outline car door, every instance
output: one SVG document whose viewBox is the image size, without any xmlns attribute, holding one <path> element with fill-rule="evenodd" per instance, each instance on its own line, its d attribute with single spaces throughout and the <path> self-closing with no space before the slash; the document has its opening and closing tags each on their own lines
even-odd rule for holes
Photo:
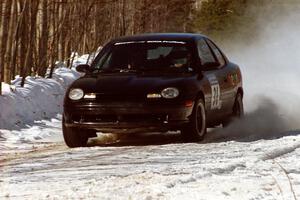
<svg viewBox="0 0 300 200">
<path fill-rule="evenodd" d="M 209 39 L 205 39 L 213 54 L 215 59 L 216 59 L 219 64 L 217 73 L 220 86 L 221 94 L 220 92 L 221 97 L 220 97 L 222 104 L 222 114 L 226 115 L 232 112 L 232 109 L 235 98 L 235 89 L 234 85 L 231 80 L 233 75 L 236 74 L 235 69 L 230 67 L 230 64 L 225 57 L 218 47 L 210 40 Z"/>
<path fill-rule="evenodd" d="M 205 67 L 205 68 L 202 66 L 206 66 L 211 63 L 218 63 L 218 61 L 215 56 L 208 44 L 204 38 L 199 38 L 197 41 L 197 46 L 198 54 L 200 61 L 201 65 L 199 66 L 201 69 L 203 75 L 206 80 L 206 85 L 207 83 L 209 88 L 210 86 L 210 90 L 208 90 L 208 95 L 205 99 L 207 113 L 209 122 L 218 120 L 221 116 L 223 108 L 222 95 L 222 87 L 221 83 L 222 81 L 221 77 L 223 77 L 222 75 L 222 71 L 220 71 L 219 67 L 214 66 L 210 67 Z"/>
</svg>

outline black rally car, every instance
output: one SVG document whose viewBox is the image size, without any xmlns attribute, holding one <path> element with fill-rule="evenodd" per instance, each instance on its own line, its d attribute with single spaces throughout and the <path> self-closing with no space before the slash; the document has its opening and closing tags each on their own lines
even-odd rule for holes
<svg viewBox="0 0 300 200">
<path fill-rule="evenodd" d="M 221 124 L 227 124 L 232 117 L 239 117 L 243 115 L 243 93 L 241 72 L 238 66 L 230 62 L 221 50 L 206 36 L 198 34 L 146 34 L 136 36 L 124 37 L 110 41 L 96 57 L 91 66 L 87 65 L 80 65 L 75 69 L 86 74 L 74 82 L 66 92 L 64 103 L 63 124 L 63 133 L 66 144 L 70 147 L 86 146 L 89 137 L 95 137 L 97 131 L 105 133 L 126 133 L 152 131 L 180 130 L 184 139 L 191 141 L 201 140 L 206 132 L 206 128 Z"/>
</svg>

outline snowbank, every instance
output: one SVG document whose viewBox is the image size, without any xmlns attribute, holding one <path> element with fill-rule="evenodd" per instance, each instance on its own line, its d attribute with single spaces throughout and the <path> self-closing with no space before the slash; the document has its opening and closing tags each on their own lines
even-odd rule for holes
<svg viewBox="0 0 300 200">
<path fill-rule="evenodd" d="M 20 87 L 21 77 L 17 77 L 12 83 L 12 85 L 4 84 L 3 96 L 0 96 L 0 129 L 19 129 L 37 120 L 45 119 L 55 117 L 57 114 L 62 112 L 62 106 L 64 93 L 69 84 L 70 84 L 81 75 L 73 69 L 63 68 L 59 68 L 55 70 L 52 80 L 40 77 L 27 77 L 24 88 Z"/>
<path fill-rule="evenodd" d="M 21 77 L 16 77 L 16 79 L 11 82 L 11 86 L 2 82 L 3 94 L 0 98 L 0 129 L 14 130 L 18 130 L 25 127 L 29 127 L 35 120 L 49 119 L 54 117 L 58 114 L 62 113 L 63 107 L 63 99 L 66 88 L 75 80 L 81 76 L 81 74 L 75 71 L 75 67 L 80 64 L 87 62 L 88 55 L 82 55 L 84 56 L 76 57 L 72 69 L 62 67 L 55 69 L 52 79 L 50 79 L 39 77 L 27 77 L 24 88 L 20 87 Z"/>
</svg>

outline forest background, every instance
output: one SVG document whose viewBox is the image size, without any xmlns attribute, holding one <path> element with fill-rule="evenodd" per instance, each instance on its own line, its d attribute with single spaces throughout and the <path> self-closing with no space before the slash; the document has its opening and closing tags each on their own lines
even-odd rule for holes
<svg viewBox="0 0 300 200">
<path fill-rule="evenodd" d="M 300 1 L 296 0 L 170 0 L 166 1 L 158 0 L 0 0 L 0 82 L 10 83 L 17 75 L 23 77 L 21 85 L 25 84 L 25 77 L 31 75 L 45 76 L 47 69 L 50 69 L 49 77 L 59 61 L 64 62 L 67 66 L 71 67 L 76 52 L 80 55 L 94 52 L 111 39 L 120 36 L 156 32 L 189 32 L 206 34 L 222 46 L 234 48 L 235 44 L 246 46 L 259 38 L 260 33 L 262 29 L 261 25 L 276 19 L 276 15 L 290 11 L 291 6 L 298 10 Z M 1 83 L 0 85 L 0 96 L 1 94 Z"/>
</svg>

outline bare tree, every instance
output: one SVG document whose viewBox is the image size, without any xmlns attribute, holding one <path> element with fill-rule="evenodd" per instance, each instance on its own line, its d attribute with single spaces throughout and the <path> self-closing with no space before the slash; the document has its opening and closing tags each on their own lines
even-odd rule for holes
<svg viewBox="0 0 300 200">
<path fill-rule="evenodd" d="M 48 30 L 48 8 L 47 10 L 48 4 L 48 0 L 44 0 L 42 1 L 41 10 L 42 14 L 41 15 L 41 35 L 39 39 L 39 57 L 38 61 L 39 61 L 37 74 L 43 75 L 46 73 L 46 69 L 48 58 L 48 51 L 47 53 L 48 47 L 48 39 L 49 35 Z"/>
<path fill-rule="evenodd" d="M 39 0 L 30 0 L 29 8 L 30 12 L 29 14 L 30 18 L 29 25 L 29 35 L 32 37 L 28 37 L 29 41 L 28 42 L 28 47 L 26 52 L 25 65 L 24 67 L 23 65 L 22 75 L 21 73 L 22 77 L 21 86 L 23 87 L 25 83 L 25 79 L 27 75 L 31 73 L 31 68 L 34 67 L 33 58 L 33 52 L 35 43 L 36 29 L 36 23 L 37 15 L 39 4 Z"/>
<path fill-rule="evenodd" d="M 70 57 L 72 52 L 76 52 L 80 54 L 92 52 L 112 38 L 123 35 L 127 35 L 148 32 L 185 31 L 190 30 L 186 21 L 191 13 L 190 11 L 194 0 L 171 0 L 167 1 L 155 0 L 45 0 L 0 0 L 0 11 L 3 11 L 0 16 L 0 81 L 9 82 L 16 74 L 20 74 L 22 78 L 21 86 L 24 86 L 26 76 L 32 74 L 45 75 L 48 68 L 50 65 L 50 78 L 55 67 L 55 62 L 58 61 L 66 62 L 71 67 L 74 56 Z"/>
<path fill-rule="evenodd" d="M 6 0 L 3 2 L 4 10 L 4 14 L 2 14 L 1 27 L 1 38 L 0 57 L 0 83 L 4 80 L 4 76 L 5 72 L 4 73 L 7 51 L 6 53 L 8 35 L 9 29 L 9 23 L 10 19 L 11 7 L 12 2 L 10 0 Z M 2 92 L 2 84 L 1 83 L 0 85 L 0 95 Z"/>
</svg>

